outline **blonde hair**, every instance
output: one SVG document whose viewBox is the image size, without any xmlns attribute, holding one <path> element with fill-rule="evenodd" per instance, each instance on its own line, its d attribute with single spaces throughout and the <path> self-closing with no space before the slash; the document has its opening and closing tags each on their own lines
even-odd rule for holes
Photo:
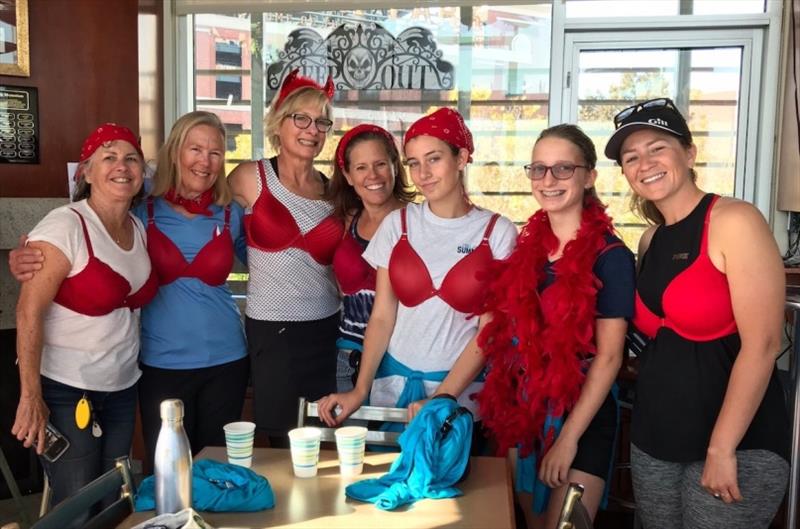
<svg viewBox="0 0 800 529">
<path fill-rule="evenodd" d="M 278 91 L 272 101 L 264 121 L 265 135 L 275 151 L 279 151 L 280 147 L 279 129 L 284 119 L 290 116 L 296 112 L 302 107 L 307 106 L 318 106 L 328 119 L 333 119 L 333 108 L 325 93 L 313 87 L 302 87 L 288 95 L 281 103 L 280 107 L 276 110 L 275 105 L 279 96 L 280 92 Z"/>
<path fill-rule="evenodd" d="M 157 161 L 157 165 L 151 195 L 155 197 L 162 196 L 168 192 L 171 188 L 178 189 L 181 179 L 179 166 L 180 152 L 191 129 L 200 125 L 210 126 L 218 131 L 223 145 L 223 160 L 213 188 L 214 203 L 223 207 L 232 201 L 232 194 L 225 175 L 224 148 L 226 133 L 224 126 L 216 114 L 204 111 L 193 111 L 182 116 L 175 122 L 166 141 L 159 151 Z"/>
</svg>

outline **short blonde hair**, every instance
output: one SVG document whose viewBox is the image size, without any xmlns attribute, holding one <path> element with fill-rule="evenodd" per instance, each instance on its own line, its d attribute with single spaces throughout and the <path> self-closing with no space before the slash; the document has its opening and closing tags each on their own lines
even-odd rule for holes
<svg viewBox="0 0 800 529">
<path fill-rule="evenodd" d="M 215 129 L 219 132 L 223 148 L 223 159 L 219 173 L 214 184 L 213 195 L 215 204 L 222 206 L 228 205 L 232 199 L 232 194 L 225 173 L 224 148 L 226 137 L 226 132 L 223 124 L 216 114 L 204 111 L 193 111 L 182 116 L 175 122 L 166 141 L 159 151 L 158 155 L 156 171 L 151 195 L 155 197 L 162 196 L 168 192 L 171 188 L 178 189 L 180 182 L 180 171 L 179 167 L 180 151 L 190 130 L 199 125 L 206 125 Z"/>
<path fill-rule="evenodd" d="M 279 129 L 283 120 L 298 111 L 301 107 L 310 106 L 318 106 L 328 119 L 333 119 L 333 108 L 326 94 L 318 89 L 311 87 L 303 87 L 289 94 L 282 102 L 278 110 L 275 110 L 275 105 L 280 92 L 278 91 L 272 101 L 264 121 L 265 131 L 265 135 L 276 152 L 280 147 Z"/>
</svg>

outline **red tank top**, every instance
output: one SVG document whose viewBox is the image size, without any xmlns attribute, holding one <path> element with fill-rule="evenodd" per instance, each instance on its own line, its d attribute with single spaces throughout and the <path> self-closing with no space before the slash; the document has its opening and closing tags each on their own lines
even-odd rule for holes
<svg viewBox="0 0 800 529">
<path fill-rule="evenodd" d="M 215 234 L 217 228 L 212 229 L 212 239 L 203 246 L 190 263 L 187 262 L 179 248 L 157 226 L 154 221 L 154 207 L 153 198 L 149 197 L 147 202 L 148 222 L 147 231 L 148 241 L 148 250 L 153 268 L 157 274 L 160 285 L 166 285 L 181 277 L 190 277 L 199 279 L 209 286 L 218 286 L 224 284 L 232 268 L 234 259 L 233 244 L 229 226 L 230 216 L 230 205 L 224 209 L 224 229 L 219 235 Z"/>
<path fill-rule="evenodd" d="M 409 308 L 420 304 L 433 296 L 437 296 L 454 309 L 461 312 L 471 314 L 479 310 L 485 294 L 482 281 L 478 277 L 480 272 L 487 269 L 493 259 L 488 239 L 500 214 L 494 214 L 487 225 L 480 243 L 474 250 L 454 265 L 446 274 L 438 290 L 434 286 L 428 268 L 410 244 L 407 237 L 406 207 L 400 211 L 402 232 L 401 237 L 394 247 L 389 262 L 389 275 L 393 290 L 399 301 Z"/>
<path fill-rule="evenodd" d="M 151 269 L 148 279 L 135 293 L 131 294 L 131 286 L 128 280 L 94 255 L 92 244 L 84 218 L 77 210 L 71 208 L 78 216 L 81 223 L 89 257 L 86 267 L 75 275 L 67 278 L 62 282 L 54 300 L 57 303 L 73 311 L 89 316 L 100 316 L 108 314 L 117 308 L 127 307 L 132 310 L 139 308 L 148 303 L 157 294 L 158 286 L 155 270 Z"/>
<path fill-rule="evenodd" d="M 354 236 L 357 224 L 358 216 L 351 221 L 350 231 L 345 235 L 335 253 L 333 260 L 333 270 L 342 292 L 346 295 L 352 295 L 362 290 L 369 290 L 374 291 L 376 287 L 376 270 L 362 258 L 363 249 Z"/>
<path fill-rule="evenodd" d="M 708 254 L 708 237 L 710 213 L 719 196 L 713 196 L 705 214 L 700 250 L 696 260 L 672 280 L 662 294 L 663 317 L 656 314 L 644 303 L 637 290 L 635 301 L 634 325 L 652 339 L 661 327 L 669 328 L 686 339 L 696 341 L 708 341 L 720 338 L 737 332 L 728 284 L 726 276 L 713 265 Z"/>
<path fill-rule="evenodd" d="M 245 215 L 244 220 L 248 245 L 266 252 L 277 252 L 292 247 L 304 250 L 318 263 L 326 266 L 332 263 L 334 253 L 341 240 L 344 231 L 343 224 L 332 215 L 327 217 L 306 234 L 302 233 L 290 211 L 269 191 L 264 166 L 264 160 L 259 160 L 257 164 L 262 186 L 261 193 L 252 207 L 252 213 Z"/>
</svg>

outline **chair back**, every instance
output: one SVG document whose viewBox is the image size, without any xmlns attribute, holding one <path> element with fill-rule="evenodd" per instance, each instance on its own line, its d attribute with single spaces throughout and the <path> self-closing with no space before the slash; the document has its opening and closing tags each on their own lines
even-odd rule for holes
<svg viewBox="0 0 800 529">
<path fill-rule="evenodd" d="M 583 486 L 577 483 L 570 483 L 567 490 L 557 526 L 557 529 L 592 529 L 593 526 L 591 518 L 581 501 L 584 490 Z"/>
<path fill-rule="evenodd" d="M 121 494 L 118 499 L 95 515 L 82 525 L 82 529 L 103 529 L 116 526 L 129 515 L 133 512 L 134 505 L 133 501 L 136 491 L 131 475 L 130 463 L 129 458 L 125 456 L 117 459 L 115 467 L 78 490 L 53 508 L 33 525 L 30 529 L 61 529 L 72 526 L 76 520 L 85 516 L 94 505 L 116 490 Z"/>
<path fill-rule="evenodd" d="M 390 422 L 404 424 L 408 423 L 407 410 L 403 408 L 395 408 L 368 406 L 362 406 L 350 416 L 349 420 L 367 421 L 368 428 L 366 440 L 367 444 L 390 446 L 399 446 L 398 439 L 400 432 L 385 431 L 369 429 L 370 422 Z M 298 407 L 298 427 L 308 426 L 308 418 L 319 418 L 319 414 L 317 404 L 300 397 Z M 322 430 L 321 441 L 335 441 L 335 429 L 315 423 L 312 425 Z"/>
</svg>

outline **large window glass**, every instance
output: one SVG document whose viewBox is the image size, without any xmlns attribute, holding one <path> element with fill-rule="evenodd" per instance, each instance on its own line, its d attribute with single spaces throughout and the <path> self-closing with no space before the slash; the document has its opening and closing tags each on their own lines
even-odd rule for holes
<svg viewBox="0 0 800 529">
<path fill-rule="evenodd" d="M 645 17 L 679 15 L 727 15 L 765 13 L 767 0 L 646 0 L 566 0 L 566 16 L 570 18 L 589 17 L 593 18 L 622 17 Z"/>
</svg>

